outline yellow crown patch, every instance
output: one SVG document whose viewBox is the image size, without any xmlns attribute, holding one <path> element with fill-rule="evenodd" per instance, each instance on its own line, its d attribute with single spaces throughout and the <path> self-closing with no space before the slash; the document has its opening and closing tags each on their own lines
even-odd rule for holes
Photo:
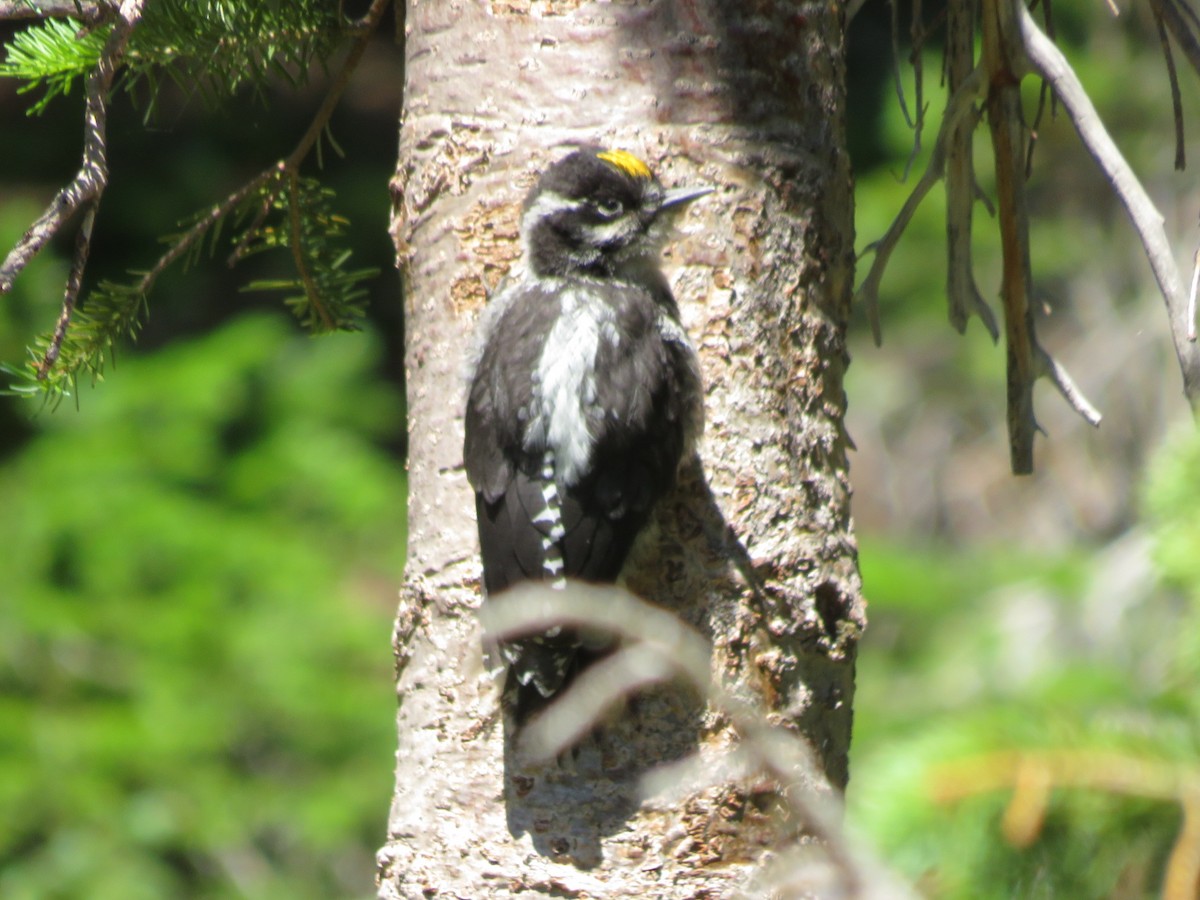
<svg viewBox="0 0 1200 900">
<path fill-rule="evenodd" d="M 617 149 L 612 149 L 597 154 L 598 158 L 604 160 L 628 175 L 646 180 L 652 178 L 652 174 L 648 166 L 639 158 L 625 150 Z"/>
</svg>

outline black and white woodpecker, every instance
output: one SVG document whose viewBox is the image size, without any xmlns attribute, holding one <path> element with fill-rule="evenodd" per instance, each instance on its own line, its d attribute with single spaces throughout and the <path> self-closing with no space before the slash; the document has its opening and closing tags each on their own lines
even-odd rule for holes
<svg viewBox="0 0 1200 900">
<path fill-rule="evenodd" d="M 546 169 L 525 200 L 521 225 L 525 272 L 494 295 L 482 316 L 471 354 L 464 451 L 466 474 L 475 492 L 485 594 L 493 596 L 520 581 L 537 580 L 561 588 L 572 578 L 595 583 L 616 582 L 637 535 L 647 523 L 654 504 L 673 485 L 680 462 L 690 454 L 703 426 L 702 391 L 697 356 L 680 322 L 679 309 L 659 265 L 659 254 L 675 213 L 710 188 L 665 190 L 644 162 L 629 152 L 588 147 L 571 153 Z M 555 694 L 591 654 L 582 636 L 568 629 L 557 629 L 500 645 L 519 717 Z"/>
</svg>

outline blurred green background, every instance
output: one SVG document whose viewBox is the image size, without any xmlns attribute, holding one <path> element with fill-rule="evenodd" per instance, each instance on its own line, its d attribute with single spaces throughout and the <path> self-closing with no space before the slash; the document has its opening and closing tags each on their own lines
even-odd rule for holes
<svg viewBox="0 0 1200 900">
<path fill-rule="evenodd" d="M 316 340 L 303 333 L 275 296 L 239 290 L 249 280 L 289 275 L 289 260 L 257 255 L 231 272 L 222 254 L 163 276 L 138 343 L 120 350 L 96 389 L 87 384 L 54 411 L 11 397 L 0 398 L 0 886 L 2 898 L 320 898 L 373 896 L 374 852 L 384 842 L 395 747 L 395 697 L 390 633 L 404 561 L 406 496 L 401 307 L 389 236 L 387 182 L 395 163 L 400 78 L 398 48 L 381 36 L 365 58 L 331 129 L 347 157 L 325 150 L 323 175 L 338 192 L 338 209 L 350 219 L 355 265 L 378 267 L 365 330 Z M 307 126 L 327 83 L 321 74 L 298 95 L 282 88 L 264 103 L 245 96 L 218 110 L 169 85 L 150 117 L 120 94 L 109 121 L 111 182 L 97 224 L 87 283 L 152 265 L 162 236 L 290 150 Z M 36 119 L 23 116 L 31 100 L 0 79 L 0 242 L 7 250 L 79 164 L 82 101 L 79 89 Z M 54 326 L 70 240 L 52 245 L 0 303 L 0 360 L 22 363 L 30 337 Z"/>
<path fill-rule="evenodd" d="M 0 397 L 0 898 L 363 897 L 372 895 L 372 853 L 383 842 L 394 745 L 390 631 L 405 542 L 401 299 L 386 228 L 400 83 L 397 49 L 382 37 L 368 54 L 332 126 L 347 158 L 326 154 L 324 172 L 351 223 L 355 265 L 379 267 L 365 331 L 312 340 L 267 295 L 240 293 L 239 284 L 286 273 L 287 261 L 254 257 L 231 274 L 220 257 L 160 281 L 139 343 L 121 351 L 102 384 L 53 411 Z M 1200 774 L 1196 686 L 1200 681 L 1200 445 L 1187 422 L 1161 301 L 1125 218 L 1061 114 L 1041 122 L 1031 190 L 1039 335 L 1107 417 L 1093 432 L 1046 386 L 1038 386 L 1037 474 L 1011 477 L 1004 426 L 1004 356 L 975 321 L 961 339 L 945 323 L 943 193 L 932 191 L 893 258 L 881 294 L 885 345 L 877 350 L 857 309 L 848 386 L 855 510 L 871 624 L 860 652 L 849 820 L 856 833 L 931 897 L 1143 897 L 1160 895 L 1188 792 Z M 309 89 L 214 110 L 172 88 L 148 121 L 123 98 L 110 121 L 112 184 L 102 206 L 88 279 L 116 278 L 155 259 L 155 239 L 292 147 L 320 98 L 320 79 Z M 1170 97 L 1153 23 L 1141 8 L 1113 17 L 1101 3 L 1056 3 L 1060 39 L 1121 147 L 1148 183 L 1186 260 L 1200 202 L 1191 173 L 1174 173 Z M 894 98 L 887 5 L 869 2 L 850 30 L 850 140 L 856 168 L 858 247 L 880 237 L 922 170 L 927 150 L 901 180 L 913 139 Z M 79 92 L 29 120 L 13 84 L 0 81 L 0 244 L 10 245 L 79 163 Z M 66 243 L 52 246 L 0 304 L 0 360 L 19 362 L 32 335 L 53 325 L 65 272 Z M 998 246 L 986 211 L 976 210 L 976 277 L 985 298 L 997 297 Z M 936 37 L 925 53 L 928 149 L 944 99 Z M 1200 119 L 1196 73 L 1180 70 L 1189 128 Z M 977 143 L 979 181 L 990 190 L 990 153 Z"/>
</svg>

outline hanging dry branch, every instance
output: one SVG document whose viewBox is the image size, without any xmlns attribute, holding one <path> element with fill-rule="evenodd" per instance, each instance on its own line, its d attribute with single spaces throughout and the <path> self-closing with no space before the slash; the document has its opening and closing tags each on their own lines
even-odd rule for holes
<svg viewBox="0 0 1200 900">
<path fill-rule="evenodd" d="M 961 332 L 973 312 L 996 337 L 995 319 L 975 284 L 970 253 L 973 202 L 987 202 L 977 189 L 971 159 L 971 142 L 977 121 L 970 118 L 976 101 L 984 97 L 996 170 L 997 222 L 1001 237 L 1003 264 L 1001 295 L 1004 303 L 1007 352 L 1008 426 L 1014 473 L 1032 471 L 1034 434 L 1038 429 L 1033 407 L 1033 383 L 1046 376 L 1075 411 L 1093 426 L 1101 417 L 1067 372 L 1037 341 L 1031 305 L 1033 287 L 1029 248 L 1029 217 L 1025 185 L 1033 139 L 1024 121 L 1020 82 L 1034 72 L 1043 79 L 1042 105 L 1047 97 L 1062 104 L 1086 147 L 1127 209 L 1167 306 L 1170 326 L 1189 404 L 1200 415 L 1200 349 L 1197 345 L 1197 284 L 1200 279 L 1200 250 L 1196 257 L 1192 289 L 1186 292 L 1165 233 L 1163 219 L 1109 136 L 1070 65 L 1019 0 L 984 0 L 982 7 L 983 59 L 975 65 L 970 3 L 952 3 L 947 12 L 947 73 L 951 95 L 926 170 L 884 236 L 866 249 L 876 256 L 855 297 L 865 305 L 876 344 L 881 342 L 878 305 L 878 289 L 889 258 L 921 200 L 941 177 L 946 179 L 948 264 L 947 287 L 951 323 Z M 1174 67 L 1168 38 L 1178 44 L 1189 61 L 1200 73 L 1200 20 L 1188 6 L 1175 0 L 1151 0 L 1169 64 Z M 1181 120 L 1177 112 L 1177 162 L 1182 162 Z"/>
<path fill-rule="evenodd" d="M 971 314 L 978 315 L 994 341 L 999 337 L 998 326 L 993 312 L 981 295 L 974 278 L 971 246 L 973 209 L 977 194 L 972 148 L 974 131 L 977 123 L 973 116 L 958 123 L 948 132 L 946 145 L 947 249 L 948 262 L 947 295 L 949 321 L 959 333 L 964 333 Z M 974 47 L 974 5 L 966 3 L 950 3 L 947 11 L 946 70 L 951 95 L 955 95 L 975 70 Z"/>
<path fill-rule="evenodd" d="M 1174 167 L 1178 171 L 1182 171 L 1186 166 L 1184 123 L 1183 110 L 1177 71 L 1166 26 L 1158 9 L 1152 9 L 1154 19 L 1167 70 L 1171 92 L 1176 144 Z"/>
<path fill-rule="evenodd" d="M 1195 313 L 1191 311 L 1169 241 L 1166 235 L 1162 217 L 1104 127 L 1094 107 L 1070 65 L 1052 41 L 1044 34 L 1021 4 L 1016 2 L 1017 20 L 1029 64 L 1053 86 L 1084 145 L 1100 167 L 1130 216 L 1167 306 L 1171 333 L 1183 377 L 1184 391 L 1194 412 L 1200 413 L 1200 348 L 1195 341 Z M 1164 20 L 1170 28 L 1170 18 L 1164 14 Z"/>
<path fill-rule="evenodd" d="M 1179 45 L 1192 67 L 1200 74 L 1200 42 L 1197 38 L 1197 34 L 1200 30 L 1200 22 L 1195 13 L 1186 3 L 1179 0 L 1150 0 L 1150 5 L 1155 17 L 1161 21 L 1166 29 Z"/>
<path fill-rule="evenodd" d="M 1038 343 L 1032 309 L 1032 275 L 1029 244 L 1029 214 L 1025 187 L 1026 153 L 1022 152 L 1025 130 L 1019 82 L 1029 70 L 1017 16 L 1033 21 L 1023 4 L 1009 0 L 985 0 L 982 13 L 983 61 L 989 83 L 987 111 L 994 155 L 1003 265 L 1001 294 L 1005 310 L 1007 361 L 1007 413 L 1011 463 L 1013 474 L 1029 474 L 1033 468 L 1033 443 L 1038 426 L 1033 409 L 1033 384 L 1038 377 L 1048 376 L 1074 410 L 1095 427 L 1101 418 L 1062 366 Z"/>
<path fill-rule="evenodd" d="M 949 135 L 971 112 L 984 87 L 983 74 L 977 67 L 952 95 L 943 114 L 941 126 L 924 173 L 884 236 L 866 248 L 863 253 L 874 252 L 874 258 L 868 274 L 856 292 L 855 301 L 865 305 L 876 346 L 881 345 L 881 331 L 878 308 L 878 292 L 880 283 L 890 257 L 917 208 L 933 186 L 942 178 L 945 167 Z"/>
</svg>

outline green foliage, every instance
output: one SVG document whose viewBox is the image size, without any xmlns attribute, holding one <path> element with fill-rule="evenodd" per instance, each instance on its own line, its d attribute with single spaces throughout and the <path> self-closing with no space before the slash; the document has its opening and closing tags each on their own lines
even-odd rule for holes
<svg viewBox="0 0 1200 900">
<path fill-rule="evenodd" d="M 948 559 L 944 551 L 863 543 L 862 566 L 873 617 L 859 661 L 852 819 L 930 897 L 1152 897 L 1162 887 L 1190 783 L 1200 772 L 1200 562 L 1200 439 L 1193 430 L 1162 452 L 1146 491 L 1153 545 L 1166 585 L 1144 579 L 1132 589 L 1095 554 L 1053 557 L 992 551 Z M 1021 759 L 1044 779 L 1048 795 L 1031 801 L 1012 760 Z M 1018 836 L 1006 830 L 1005 821 L 1031 807 L 1030 826 Z"/>
<path fill-rule="evenodd" d="M 1167 582 L 1177 586 L 1186 598 L 1186 616 L 1191 623 L 1200 622 L 1200 436 L 1194 429 L 1178 433 L 1160 455 L 1146 494 L 1147 513 L 1155 534 L 1156 559 Z M 1200 627 L 1184 627 L 1169 631 L 1171 650 L 1168 677 L 1174 708 L 1192 723 L 1200 723 L 1200 694 L 1196 689 L 1200 681 Z"/>
<path fill-rule="evenodd" d="M 284 302 L 311 331 L 353 330 L 360 326 L 365 298 L 364 282 L 377 272 L 373 269 L 347 267 L 346 218 L 332 211 L 333 192 L 315 179 L 297 174 L 310 145 L 306 143 L 288 159 L 196 216 L 187 229 L 164 239 L 167 249 L 162 257 L 126 282 L 103 280 L 78 303 L 64 334 L 48 331 L 30 345 L 25 365 L 1 364 L 12 393 L 42 397 L 54 404 L 75 391 L 80 376 L 97 381 L 118 344 L 135 337 L 147 313 L 149 295 L 159 275 L 177 259 L 193 261 L 204 246 L 214 251 L 230 217 L 244 230 L 232 242 L 232 260 L 273 248 L 288 249 L 296 277 L 259 279 L 247 289 L 286 291 Z M 339 4 L 320 1 L 248 3 L 238 0 L 155 0 L 133 30 L 126 53 L 120 60 L 122 86 L 136 101 L 148 103 L 147 116 L 159 98 L 164 76 L 178 84 L 187 96 L 198 93 L 213 103 L 229 98 L 245 87 L 260 94 L 273 78 L 297 87 L 337 49 L 346 33 Z M 83 30 L 77 22 L 50 20 L 18 32 L 9 45 L 0 76 L 22 80 L 21 91 L 44 90 L 30 112 L 42 112 L 52 98 L 67 94 L 76 78 L 85 76 L 96 65 L 111 29 L 111 22 Z"/>
<path fill-rule="evenodd" d="M 0 77 L 16 78 L 26 82 L 19 89 L 20 94 L 44 88 L 44 93 L 28 111 L 29 115 L 40 114 L 55 97 L 69 94 L 75 79 L 84 77 L 95 65 L 101 54 L 106 34 L 99 31 L 83 31 L 77 21 L 52 19 L 18 33 L 8 47 L 5 60 L 0 65 Z"/>
<path fill-rule="evenodd" d="M 376 349 L 369 334 L 317 342 L 299 336 L 281 319 L 251 316 L 198 341 L 124 363 L 127 376 L 112 383 L 80 412 L 39 417 L 37 435 L 0 470 L 0 748 L 0 804 L 7 812 L 0 838 L 0 895 L 7 898 L 344 897 L 369 895 L 372 851 L 381 839 L 394 745 L 389 622 L 402 565 L 405 482 L 402 467 L 375 447 L 404 426 L 398 397 L 365 379 Z"/>
<path fill-rule="evenodd" d="M 126 89 L 132 91 L 143 78 L 151 85 L 150 98 L 156 96 L 158 81 L 164 76 L 214 102 L 247 86 L 260 91 L 272 77 L 281 77 L 294 85 L 302 83 L 313 63 L 326 60 L 337 47 L 343 22 L 336 3 L 314 0 L 250 2 L 243 0 L 157 0 L 146 5 L 144 16 L 134 32 L 124 60 Z M 49 20 L 17 33 L 0 68 L 0 76 L 23 80 L 22 92 L 41 89 L 46 91 L 29 112 L 39 114 L 54 97 L 69 93 L 75 79 L 85 77 L 96 63 L 112 26 L 111 22 L 89 30 L 75 20 Z"/>
<path fill-rule="evenodd" d="M 1081 542 L 1069 550 L 1017 549 L 965 539 L 921 543 L 901 511 L 902 537 L 860 534 L 861 562 L 871 621 L 859 652 L 849 820 L 927 896 L 935 898 L 1137 898 L 1159 896 L 1170 868 L 1188 782 L 1200 777 L 1200 444 L 1192 431 L 1157 458 L 1146 483 L 1146 522 L 1104 545 Z M 993 347 L 976 322 L 960 340 L 945 325 L 945 267 L 946 238 L 944 193 L 939 185 L 922 202 L 889 265 L 881 290 L 885 351 L 853 344 L 847 389 L 853 410 L 872 415 L 887 448 L 861 446 L 865 455 L 908 450 L 888 466 L 895 473 L 975 464 L 966 450 L 983 406 L 993 428 L 1003 421 L 1004 351 Z M 1135 337 L 1099 309 L 1145 302 L 1160 308 L 1139 253 L 1129 251 L 1127 221 L 1061 110 L 1040 121 L 1029 190 L 1039 326 L 1058 340 L 1085 343 L 1098 355 L 1127 352 Z M 1054 4 L 1060 34 L 1083 43 L 1064 47 L 1122 150 L 1158 197 L 1174 196 L 1187 179 L 1170 182 L 1172 105 L 1150 17 L 1114 20 L 1084 3 Z M 899 178 L 914 138 L 892 103 L 880 132 L 892 151 L 886 166 L 856 171 L 856 233 L 860 249 L 882 236 L 924 170 L 945 96 L 937 54 L 925 57 L 926 97 L 931 105 L 922 149 L 907 180 Z M 972 243 L 977 284 L 990 303 L 998 295 L 999 243 L 993 220 L 977 208 Z M 915 441 L 905 424 L 931 407 L 952 411 L 941 420 L 967 437 L 939 432 L 936 443 Z M 993 193 L 993 164 L 984 134 L 976 137 L 976 172 L 984 195 Z M 1067 449 L 1070 476 L 1087 477 L 1088 459 L 1102 444 L 1089 441 Z M 1122 421 L 1117 390 L 1097 399 L 1120 428 L 1141 428 L 1145 420 Z M 1070 282 L 1103 285 L 1081 316 Z M 1192 123 L 1200 108 L 1181 68 L 1185 117 Z M 1095 344 L 1102 321 L 1121 333 L 1121 344 Z M 1037 85 L 1030 80 L 1025 98 L 1028 121 L 1033 122 Z M 1021 780 L 1031 773 L 1043 780 L 1045 797 Z M 974 518 L 967 529 L 982 534 L 995 526 Z M 1058 452 L 1070 437 L 1050 428 Z M 859 261 L 860 281 L 873 257 Z M 985 499 L 975 516 L 993 512 Z"/>
<path fill-rule="evenodd" d="M 75 393 L 81 375 L 95 383 L 103 377 L 105 364 L 123 338 L 135 338 L 147 308 L 148 295 L 159 276 L 175 260 L 194 265 L 207 247 L 210 256 L 219 248 L 227 220 L 233 219 L 236 228 L 229 247 L 231 260 L 283 248 L 299 274 L 296 278 L 254 280 L 245 290 L 295 292 L 283 300 L 307 329 L 315 334 L 360 328 L 366 300 L 365 282 L 379 274 L 375 268 L 346 269 L 352 251 L 346 245 L 348 220 L 332 211 L 333 190 L 312 179 L 277 170 L 225 208 L 205 210 L 183 224 L 184 229 L 163 239 L 168 251 L 152 271 L 131 272 L 130 282 L 101 281 L 72 316 L 54 365 L 47 370 L 42 363 L 52 348 L 53 333 L 41 334 L 29 348 L 26 366 L 0 365 L 11 381 L 7 393 L 43 397 L 53 404 Z"/>
<path fill-rule="evenodd" d="M 247 255 L 277 248 L 290 248 L 299 274 L 296 278 L 257 280 L 246 286 L 245 290 L 290 292 L 284 301 L 306 328 L 315 333 L 356 329 L 362 316 L 366 292 L 363 283 L 378 274 L 374 269 L 348 270 L 344 268 L 351 251 L 342 247 L 348 221 L 332 211 L 333 191 L 312 178 L 290 178 L 282 173 L 278 178 L 286 183 L 286 189 L 280 184 L 270 195 L 271 210 L 279 214 L 279 223 L 265 223 L 246 232 L 242 240 Z"/>
</svg>

